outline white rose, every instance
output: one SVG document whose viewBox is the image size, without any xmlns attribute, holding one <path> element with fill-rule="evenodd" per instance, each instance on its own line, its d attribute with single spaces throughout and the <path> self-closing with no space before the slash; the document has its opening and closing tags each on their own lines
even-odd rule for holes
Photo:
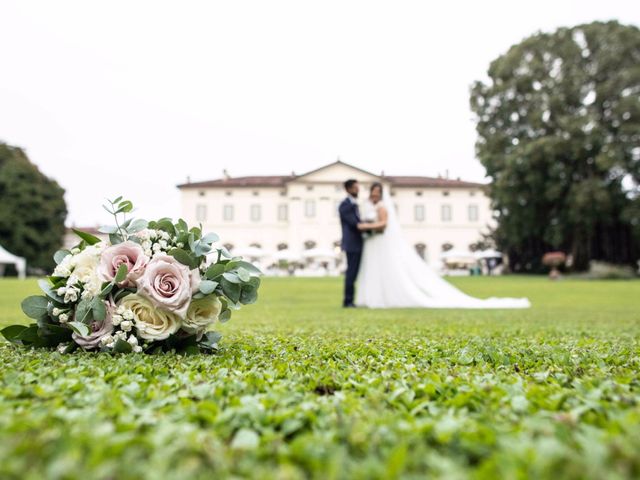
<svg viewBox="0 0 640 480">
<path fill-rule="evenodd" d="M 94 297 L 100 294 L 102 282 L 97 270 L 100 260 L 100 249 L 93 247 L 88 247 L 79 254 L 75 256 L 75 268 L 72 275 L 76 277 L 83 283 L 85 292 L 89 292 L 84 296 Z"/>
<path fill-rule="evenodd" d="M 144 339 L 152 341 L 165 339 L 180 329 L 180 317 L 173 313 L 157 307 L 148 299 L 137 294 L 129 294 L 120 301 L 119 305 L 133 312 L 133 320 L 139 336 Z"/>
<path fill-rule="evenodd" d="M 182 329 L 189 333 L 201 335 L 206 331 L 207 327 L 216 322 L 221 311 L 222 305 L 219 299 L 212 295 L 201 299 L 193 300 L 190 305 L 182 325 Z"/>
</svg>

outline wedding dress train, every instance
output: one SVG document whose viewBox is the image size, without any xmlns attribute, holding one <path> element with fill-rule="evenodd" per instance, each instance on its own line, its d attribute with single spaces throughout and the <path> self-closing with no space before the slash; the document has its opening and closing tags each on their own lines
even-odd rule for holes
<svg viewBox="0 0 640 480">
<path fill-rule="evenodd" d="M 356 292 L 356 305 L 371 308 L 409 308 L 413 307 L 430 308 L 491 309 L 510 309 L 531 307 L 527 298 L 496 298 L 480 299 L 467 295 L 443 279 L 432 269 L 423 260 L 404 238 L 393 205 L 389 201 L 383 202 L 388 212 L 387 226 L 384 232 L 371 235 L 365 242 L 358 279 L 358 286 Z M 364 219 L 371 215 L 371 209 L 375 206 L 365 206 Z"/>
</svg>

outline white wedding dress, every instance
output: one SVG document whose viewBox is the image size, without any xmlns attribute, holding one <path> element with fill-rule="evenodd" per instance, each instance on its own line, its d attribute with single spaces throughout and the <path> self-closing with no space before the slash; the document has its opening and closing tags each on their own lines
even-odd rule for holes
<svg viewBox="0 0 640 480">
<path fill-rule="evenodd" d="M 372 234 L 365 239 L 356 294 L 356 306 L 373 308 L 408 308 L 412 307 L 425 308 L 496 309 L 528 308 L 530 304 L 527 298 L 498 298 L 478 299 L 465 294 L 443 279 L 429 267 L 404 238 L 397 218 L 394 206 L 389 201 L 381 201 L 377 206 L 368 201 L 363 208 L 363 221 L 377 221 L 377 210 L 380 205 L 384 205 L 388 213 L 387 227 L 383 233 Z"/>
</svg>

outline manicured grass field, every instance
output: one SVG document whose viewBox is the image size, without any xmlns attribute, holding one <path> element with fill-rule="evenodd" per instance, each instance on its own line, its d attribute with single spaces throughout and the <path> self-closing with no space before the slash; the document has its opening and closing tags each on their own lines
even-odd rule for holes
<svg viewBox="0 0 640 480">
<path fill-rule="evenodd" d="M 529 296 L 534 308 L 525 311 L 341 310 L 339 279 L 265 279 L 259 304 L 247 307 L 219 329 L 224 336 L 219 355 L 194 357 L 91 354 L 62 355 L 52 352 L 19 350 L 2 342 L 0 349 L 0 478 L 148 478 L 161 479 L 245 477 L 268 478 L 507 478 L 638 478 L 640 474 L 640 282 L 550 281 L 544 278 L 455 278 L 456 285 L 477 296 Z M 22 321 L 19 300 L 37 289 L 35 282 L 0 281 L 0 325 Z"/>
</svg>

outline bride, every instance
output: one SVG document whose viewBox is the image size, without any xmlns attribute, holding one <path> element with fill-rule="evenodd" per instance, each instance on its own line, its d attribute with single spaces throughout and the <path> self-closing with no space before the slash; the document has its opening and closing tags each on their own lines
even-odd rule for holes
<svg viewBox="0 0 640 480">
<path fill-rule="evenodd" d="M 498 298 L 478 299 L 465 294 L 443 279 L 429 267 L 404 239 L 392 203 L 383 199 L 383 189 L 381 183 L 374 183 L 371 188 L 369 199 L 364 206 L 362 218 L 364 222 L 357 227 L 369 235 L 365 240 L 359 276 L 359 281 L 355 304 L 363 307 L 378 308 L 411 307 L 436 308 L 527 308 L 531 305 L 526 298 Z"/>
</svg>

